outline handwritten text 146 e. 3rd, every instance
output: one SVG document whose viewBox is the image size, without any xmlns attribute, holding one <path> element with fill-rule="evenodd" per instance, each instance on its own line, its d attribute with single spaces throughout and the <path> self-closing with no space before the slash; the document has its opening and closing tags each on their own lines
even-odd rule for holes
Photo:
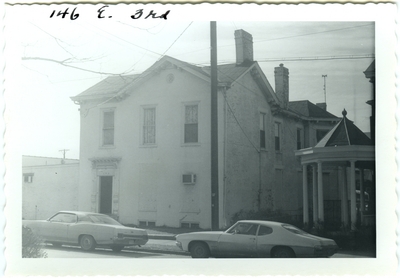
<svg viewBox="0 0 400 278">
<path fill-rule="evenodd" d="M 170 10 L 169 10 L 161 14 L 153 11 L 152 9 L 150 12 L 144 11 L 143 9 L 139 9 L 130 17 L 133 19 L 138 19 L 143 17 L 145 19 L 162 19 L 166 20 L 167 16 L 170 12 Z M 75 20 L 79 17 L 79 13 L 77 13 L 77 8 L 75 7 L 72 11 L 71 13 L 68 7 L 64 10 L 53 10 L 49 18 L 53 18 L 54 16 L 58 17 L 65 18 L 69 15 L 70 20 Z M 106 18 L 112 18 L 112 15 L 108 14 L 107 15 L 106 9 L 108 6 L 106 5 L 97 10 L 97 18 L 101 19 Z"/>
</svg>

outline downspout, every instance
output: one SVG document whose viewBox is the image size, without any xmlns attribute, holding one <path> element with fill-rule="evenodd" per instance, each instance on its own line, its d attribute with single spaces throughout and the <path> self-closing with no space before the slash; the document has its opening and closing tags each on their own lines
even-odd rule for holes
<svg viewBox="0 0 400 278">
<path fill-rule="evenodd" d="M 258 211 L 262 210 L 261 209 L 261 201 L 262 185 L 262 176 L 261 171 L 262 169 L 261 164 L 262 160 L 261 153 L 261 147 L 258 151 L 259 155 L 259 182 L 258 199 Z"/>
<path fill-rule="evenodd" d="M 223 216 L 224 226 L 228 226 L 229 223 L 227 223 L 226 214 L 226 202 L 227 198 L 226 179 L 227 155 L 226 155 L 227 135 L 227 104 L 225 100 L 226 100 L 226 87 L 224 87 L 223 90 L 224 110 L 224 131 L 223 152 L 224 161 L 223 176 Z"/>
</svg>

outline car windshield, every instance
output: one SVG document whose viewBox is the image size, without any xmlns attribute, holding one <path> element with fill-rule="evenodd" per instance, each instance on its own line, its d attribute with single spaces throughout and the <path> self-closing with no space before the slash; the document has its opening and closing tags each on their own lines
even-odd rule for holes
<svg viewBox="0 0 400 278">
<path fill-rule="evenodd" d="M 307 235 L 308 233 L 294 226 L 286 224 L 283 224 L 282 227 L 291 232 L 297 234 Z"/>
<path fill-rule="evenodd" d="M 100 224 L 118 225 L 121 225 L 119 226 L 123 225 L 121 224 L 117 221 L 110 217 L 105 215 L 99 215 L 91 214 L 93 215 L 88 215 L 88 216 L 92 222 Z"/>
</svg>

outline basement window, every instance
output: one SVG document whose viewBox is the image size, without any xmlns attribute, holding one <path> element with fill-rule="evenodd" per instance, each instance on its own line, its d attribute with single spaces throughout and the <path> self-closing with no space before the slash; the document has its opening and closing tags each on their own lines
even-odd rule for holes
<svg viewBox="0 0 400 278">
<path fill-rule="evenodd" d="M 155 227 L 155 222 L 153 221 L 139 221 L 139 226 L 142 227 Z"/>
<path fill-rule="evenodd" d="M 185 222 L 181 222 L 181 228 L 192 229 L 199 229 L 200 227 L 199 228 L 199 223 Z"/>
</svg>

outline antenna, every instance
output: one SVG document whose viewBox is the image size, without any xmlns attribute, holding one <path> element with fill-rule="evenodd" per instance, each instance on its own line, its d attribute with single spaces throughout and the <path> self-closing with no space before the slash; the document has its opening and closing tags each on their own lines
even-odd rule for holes
<svg viewBox="0 0 400 278">
<path fill-rule="evenodd" d="M 63 152 L 63 158 L 65 161 L 65 155 L 67 151 L 70 151 L 67 149 L 63 149 L 58 151 Z"/>
<path fill-rule="evenodd" d="M 324 80 L 324 93 L 325 105 L 326 103 L 326 81 L 327 75 L 322 75 L 322 76 Z"/>
</svg>

